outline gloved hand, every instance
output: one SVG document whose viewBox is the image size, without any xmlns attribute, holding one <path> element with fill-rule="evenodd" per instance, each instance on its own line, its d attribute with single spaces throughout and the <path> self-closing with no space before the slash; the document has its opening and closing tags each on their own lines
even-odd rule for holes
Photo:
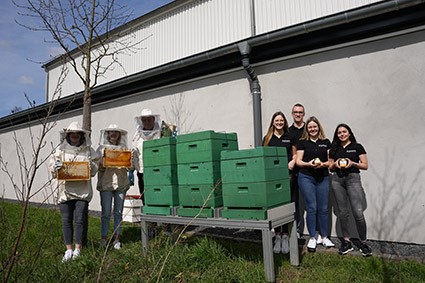
<svg viewBox="0 0 425 283">
<path fill-rule="evenodd" d="M 56 160 L 53 166 L 54 170 L 56 170 L 56 171 L 60 169 L 63 165 L 62 161 L 58 160 Z"/>
<path fill-rule="evenodd" d="M 128 173 L 128 178 L 130 186 L 133 186 L 134 184 L 134 170 L 130 170 Z"/>
</svg>

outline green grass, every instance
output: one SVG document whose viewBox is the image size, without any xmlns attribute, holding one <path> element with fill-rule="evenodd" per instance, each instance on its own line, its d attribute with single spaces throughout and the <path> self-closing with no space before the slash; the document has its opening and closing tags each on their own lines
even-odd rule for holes
<svg viewBox="0 0 425 283">
<path fill-rule="evenodd" d="M 122 235 L 123 248 L 119 251 L 100 248 L 98 244 L 100 232 L 100 220 L 94 217 L 90 217 L 89 226 L 88 245 L 82 250 L 81 258 L 62 264 L 61 259 L 65 249 L 62 238 L 60 214 L 57 210 L 30 207 L 29 214 L 17 261 L 10 278 L 10 282 L 265 282 L 261 244 L 245 243 L 228 240 L 198 236 L 191 237 L 174 245 L 170 237 L 159 235 L 150 241 L 148 256 L 143 257 L 140 236 L 140 229 L 138 225 L 124 224 Z M 425 282 L 425 266 L 414 261 L 396 260 L 388 260 L 377 257 L 365 258 L 353 255 L 341 256 L 335 253 L 319 252 L 312 254 L 302 254 L 300 267 L 291 266 L 287 255 L 274 256 L 278 282 Z M 3 278 L 6 266 L 20 221 L 21 209 L 19 205 L 0 201 L 0 247 L 1 273 Z"/>
</svg>

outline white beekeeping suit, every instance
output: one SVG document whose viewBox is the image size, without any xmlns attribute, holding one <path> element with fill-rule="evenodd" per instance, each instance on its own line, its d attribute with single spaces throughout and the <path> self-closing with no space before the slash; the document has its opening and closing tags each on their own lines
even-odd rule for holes
<svg viewBox="0 0 425 283">
<path fill-rule="evenodd" d="M 65 161 L 88 161 L 90 165 L 90 174 L 92 178 L 98 172 L 98 164 L 100 156 L 97 154 L 91 146 L 91 141 L 89 135 L 89 131 L 84 130 L 78 122 L 72 122 L 67 128 L 60 132 L 60 144 L 55 150 L 50 159 L 49 168 L 53 176 L 56 177 L 58 168 L 59 168 L 58 164 L 61 164 Z M 91 180 L 74 181 L 58 180 L 54 179 L 54 184 L 58 185 L 58 194 L 57 203 L 63 203 L 70 200 L 84 200 L 89 202 L 92 198 L 93 193 L 92 190 Z M 71 133 L 79 133 L 81 136 L 81 143 L 77 145 L 72 145 L 69 137 Z"/>
<path fill-rule="evenodd" d="M 127 175 L 128 168 L 119 168 L 107 167 L 106 169 L 100 161 L 98 176 L 97 190 L 102 191 L 127 191 L 129 188 L 129 183 Z M 101 130 L 99 144 L 99 146 L 96 151 L 99 156 L 104 156 L 105 149 L 120 150 L 128 150 L 128 145 L 127 141 L 128 139 L 128 135 L 127 131 L 120 128 L 116 124 L 111 124 L 106 128 Z M 119 143 L 116 145 L 110 142 L 109 134 L 112 132 L 120 132 Z"/>
<path fill-rule="evenodd" d="M 136 125 L 137 123 L 137 128 L 135 134 L 133 138 L 132 148 L 133 156 L 133 163 L 134 169 L 140 173 L 143 173 L 143 142 L 147 140 L 159 139 L 161 136 L 161 122 L 159 114 L 153 114 L 150 109 L 142 109 L 141 116 L 135 117 Z M 153 128 L 151 129 L 146 128 L 146 119 L 151 117 L 155 118 L 154 119 Z"/>
</svg>

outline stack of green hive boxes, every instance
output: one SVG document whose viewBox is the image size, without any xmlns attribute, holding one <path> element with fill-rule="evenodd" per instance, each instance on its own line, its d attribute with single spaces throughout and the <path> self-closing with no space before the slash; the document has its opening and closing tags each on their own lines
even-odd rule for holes
<svg viewBox="0 0 425 283">
<path fill-rule="evenodd" d="M 172 214 L 172 208 L 178 206 L 178 187 L 177 170 L 176 147 L 176 141 L 174 137 L 165 137 L 160 139 L 145 141 L 143 144 L 143 153 L 145 196 L 145 203 L 143 209 L 143 213 L 148 214 L 153 214 L 168 215 Z"/>
<path fill-rule="evenodd" d="M 179 195 L 179 204 L 178 215 L 183 216 L 192 217 L 196 216 L 201 217 L 214 217 L 214 208 L 221 207 L 223 203 L 222 202 L 220 158 L 220 153 L 223 151 L 238 149 L 237 137 L 236 133 L 219 133 L 212 131 L 204 131 L 202 132 L 193 133 L 178 136 L 176 145 L 178 168 L 177 172 L 178 176 L 179 187 L 178 191 Z"/>
<path fill-rule="evenodd" d="M 223 196 L 223 205 L 222 218 L 267 219 L 267 209 L 275 207 L 290 202 L 290 190 L 288 166 L 287 155 L 286 149 L 282 147 L 258 147 L 254 149 L 235 151 L 221 152 L 221 169 Z"/>
</svg>

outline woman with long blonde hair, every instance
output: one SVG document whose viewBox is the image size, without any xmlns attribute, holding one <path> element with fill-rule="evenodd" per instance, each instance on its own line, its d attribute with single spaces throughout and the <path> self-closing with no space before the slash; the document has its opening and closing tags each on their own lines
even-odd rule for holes
<svg viewBox="0 0 425 283">
<path fill-rule="evenodd" d="M 329 187 L 329 175 L 328 168 L 329 164 L 328 157 L 328 153 L 331 145 L 330 141 L 326 137 L 322 126 L 317 118 L 313 116 L 306 121 L 305 129 L 297 145 L 296 162 L 300 169 L 298 180 L 300 191 L 305 200 L 307 214 L 306 218 L 307 226 L 310 238 L 307 245 L 308 252 L 314 252 L 317 246 L 316 231 L 317 227 L 322 240 L 322 244 L 326 247 L 333 247 L 335 246 L 328 237 L 329 222 L 328 209 Z"/>
</svg>

